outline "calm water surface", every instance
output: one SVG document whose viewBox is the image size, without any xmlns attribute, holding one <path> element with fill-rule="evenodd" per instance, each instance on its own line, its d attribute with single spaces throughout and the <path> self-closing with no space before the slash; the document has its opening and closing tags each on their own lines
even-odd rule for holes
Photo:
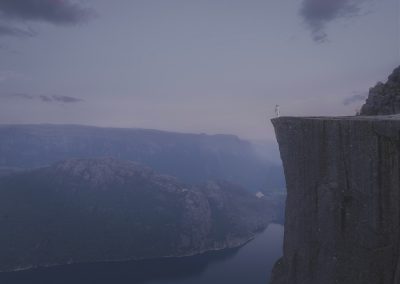
<svg viewBox="0 0 400 284">
<path fill-rule="evenodd" d="M 180 258 L 145 261 L 136 261 L 116 263 L 79 264 L 9 273 L 0 273 L 0 283 L 9 284 L 131 284 L 139 283 L 154 284 L 255 284 L 263 284 L 268 283 L 270 272 L 274 263 L 282 254 L 283 226 L 272 223 L 267 229 L 253 240 L 241 248 L 204 254 L 199 256 Z"/>
</svg>

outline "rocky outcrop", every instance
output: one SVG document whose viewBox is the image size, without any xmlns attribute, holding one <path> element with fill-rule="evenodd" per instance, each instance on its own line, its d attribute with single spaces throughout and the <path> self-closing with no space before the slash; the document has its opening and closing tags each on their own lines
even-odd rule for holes
<svg viewBox="0 0 400 284">
<path fill-rule="evenodd" d="M 280 284 L 400 284 L 400 118 L 396 116 L 366 116 L 337 118 L 301 118 L 281 117 L 273 120 L 285 172 L 288 191 L 286 209 L 284 249 L 284 256 L 275 266 L 271 283 Z"/>
<path fill-rule="evenodd" d="M 195 186 L 184 184 L 174 177 L 157 174 L 151 169 L 136 163 L 109 158 L 98 158 L 94 159 L 70 159 L 48 167 L 8 174 L 0 178 L 0 271 L 4 271 L 62 264 L 86 262 L 111 261 L 193 255 L 207 251 L 235 247 L 241 245 L 251 239 L 258 230 L 265 228 L 274 217 L 274 208 L 268 200 L 260 199 L 242 188 L 227 182 L 209 182 L 203 185 Z"/>
<path fill-rule="evenodd" d="M 386 83 L 379 82 L 377 85 L 369 90 L 369 95 L 366 102 L 363 106 L 361 110 L 361 115 L 383 115 L 400 114 L 400 66 L 398 66 L 389 77 Z"/>
</svg>

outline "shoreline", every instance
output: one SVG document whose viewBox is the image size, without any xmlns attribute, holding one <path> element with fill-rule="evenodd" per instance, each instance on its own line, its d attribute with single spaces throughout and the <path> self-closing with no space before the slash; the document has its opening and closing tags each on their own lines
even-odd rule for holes
<svg viewBox="0 0 400 284">
<path fill-rule="evenodd" d="M 252 235 L 240 241 L 236 244 L 232 245 L 228 245 L 221 247 L 216 247 L 195 252 L 185 254 L 175 255 L 170 255 L 157 257 L 143 258 L 131 258 L 110 260 L 88 261 L 64 263 L 58 264 L 34 265 L 22 267 L 17 268 L 8 270 L 0 270 L 0 274 L 17 273 L 31 270 L 44 269 L 63 266 L 82 265 L 86 264 L 109 263 L 117 263 L 139 261 L 145 261 L 166 259 L 178 259 L 188 257 L 192 257 L 204 255 L 204 254 L 218 252 L 226 250 L 238 249 L 244 246 L 256 238 L 256 236 L 262 233 L 272 224 L 275 222 L 270 222 L 265 228 L 256 231 L 252 233 Z"/>
</svg>

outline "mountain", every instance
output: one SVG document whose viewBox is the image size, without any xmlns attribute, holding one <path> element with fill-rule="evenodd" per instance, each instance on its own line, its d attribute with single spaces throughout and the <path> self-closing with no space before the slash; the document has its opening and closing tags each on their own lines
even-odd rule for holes
<svg viewBox="0 0 400 284">
<path fill-rule="evenodd" d="M 370 89 L 368 98 L 366 102 L 363 106 L 361 110 L 361 115 L 381 115 L 400 114 L 400 65 L 392 73 L 388 78 L 386 83 L 379 82 L 376 86 Z"/>
<path fill-rule="evenodd" d="M 254 192 L 263 189 L 279 189 L 284 188 L 284 181 L 282 167 L 277 163 L 269 161 L 264 155 L 249 142 L 232 135 L 221 135 L 187 134 L 141 129 L 106 128 L 71 125 L 0 125 L 0 167 L 10 167 L 29 168 L 45 166 L 63 160 L 73 158 L 88 158 L 109 156 L 114 158 L 135 161 L 148 166 L 161 173 L 178 177 L 182 181 L 190 183 L 199 183 L 212 179 L 222 179 L 237 183 Z"/>
<path fill-rule="evenodd" d="M 226 182 L 208 182 L 200 186 L 191 186 L 181 182 L 174 177 L 158 174 L 149 168 L 136 163 L 109 158 L 95 158 L 91 159 L 71 159 L 41 168 L 13 173 L 0 178 L 0 272 L 33 267 L 85 262 L 109 261 L 191 255 L 213 250 L 239 246 L 253 237 L 256 232 L 265 228 L 274 217 L 274 207 L 268 200 L 256 197 L 244 189 Z"/>
</svg>

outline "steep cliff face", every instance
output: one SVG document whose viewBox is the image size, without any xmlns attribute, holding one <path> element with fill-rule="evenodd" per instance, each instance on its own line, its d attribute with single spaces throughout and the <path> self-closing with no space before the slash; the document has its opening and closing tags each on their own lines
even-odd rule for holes
<svg viewBox="0 0 400 284">
<path fill-rule="evenodd" d="M 276 284 L 396 284 L 400 283 L 400 122 L 400 118 L 395 116 L 386 116 L 364 117 L 327 118 L 296 118 L 284 117 L 273 120 L 284 166 L 288 192 L 287 199 L 284 248 L 284 256 L 275 266 L 271 283 Z"/>
</svg>

